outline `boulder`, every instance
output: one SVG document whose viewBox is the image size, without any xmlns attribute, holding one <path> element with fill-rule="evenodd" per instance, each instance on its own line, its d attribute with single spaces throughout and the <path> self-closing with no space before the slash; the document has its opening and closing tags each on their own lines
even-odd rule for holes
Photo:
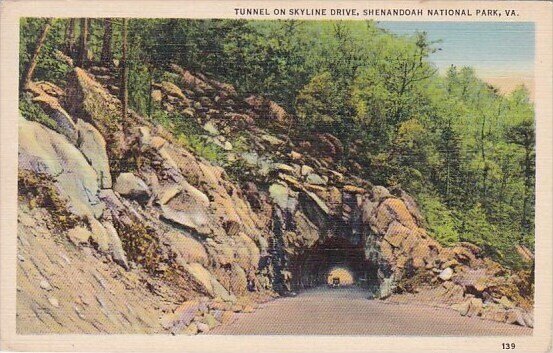
<svg viewBox="0 0 553 353">
<path fill-rule="evenodd" d="M 470 304 L 469 309 L 467 313 L 467 316 L 471 317 L 475 317 L 480 315 L 482 311 L 483 307 L 483 304 L 482 299 L 478 298 L 471 298 L 470 300 Z"/>
<path fill-rule="evenodd" d="M 160 190 L 157 193 L 158 203 L 161 205 L 165 205 L 182 191 L 182 186 L 178 184 L 171 184 L 169 185 L 164 187 Z"/>
<path fill-rule="evenodd" d="M 311 184 L 318 185 L 326 185 L 326 181 L 320 176 L 318 174 L 312 173 L 310 174 L 308 174 L 306 178 L 306 182 Z"/>
<path fill-rule="evenodd" d="M 234 312 L 230 311 L 223 311 L 221 317 L 219 321 L 224 324 L 229 324 L 235 321 L 235 317 Z"/>
<path fill-rule="evenodd" d="M 218 320 L 214 317 L 214 315 L 207 313 L 201 318 L 201 322 L 206 324 L 207 326 L 208 324 L 209 329 L 212 329 L 219 325 L 219 324 Z"/>
<path fill-rule="evenodd" d="M 273 202 L 277 205 L 282 209 L 294 209 L 296 204 L 295 200 L 290 195 L 290 191 L 287 186 L 280 183 L 273 183 L 269 188 L 269 195 Z"/>
<path fill-rule="evenodd" d="M 533 315 L 532 315 L 529 313 L 523 313 L 523 318 L 526 326 L 532 328 L 534 327 L 534 322 Z"/>
<path fill-rule="evenodd" d="M 209 260 L 208 255 L 202 243 L 187 235 L 180 232 L 171 231 L 164 234 L 163 238 L 166 244 L 170 246 L 171 250 L 177 255 L 176 260 L 180 265 L 184 266 L 190 263 L 197 263 L 206 266 L 209 264 Z"/>
<path fill-rule="evenodd" d="M 515 304 L 510 301 L 506 296 L 502 296 L 499 301 L 498 303 L 506 309 L 513 309 L 515 306 Z"/>
<path fill-rule="evenodd" d="M 196 323 L 192 322 L 194 323 L 192 323 L 186 327 L 186 329 L 182 332 L 186 335 L 196 335 L 198 332 L 199 331 Z"/>
<path fill-rule="evenodd" d="M 173 332 L 177 332 L 191 323 L 196 315 L 200 303 L 196 300 L 192 300 L 185 302 L 175 309 L 176 310 L 172 313 L 164 315 L 161 319 L 161 324 L 165 329 L 169 329 Z"/>
<path fill-rule="evenodd" d="M 153 136 L 149 141 L 149 146 L 156 150 L 159 150 L 163 148 L 167 142 L 167 140 L 159 136 Z"/>
<path fill-rule="evenodd" d="M 393 277 L 389 277 L 387 278 L 383 278 L 379 289 L 379 299 L 385 299 L 391 296 L 396 286 Z"/>
<path fill-rule="evenodd" d="M 470 307 L 470 299 L 463 302 L 463 303 L 451 306 L 461 314 L 459 315 L 466 316 L 469 311 Z"/>
<path fill-rule="evenodd" d="M 445 281 L 449 281 L 452 278 L 453 274 L 454 273 L 452 268 L 448 267 L 443 270 L 442 270 L 438 276 L 441 280 Z"/>
<path fill-rule="evenodd" d="M 70 241 L 76 245 L 85 244 L 87 244 L 92 236 L 92 233 L 87 229 L 83 227 L 79 226 L 68 230 L 67 235 Z"/>
<path fill-rule="evenodd" d="M 171 155 L 168 148 L 167 148 L 165 144 L 164 146 L 160 147 L 158 151 L 159 156 L 160 156 L 164 163 L 164 167 L 167 169 L 172 169 L 178 171 L 179 169 L 178 165 L 177 164 L 171 156 Z"/>
<path fill-rule="evenodd" d="M 108 221 L 103 221 L 102 225 L 105 230 L 108 237 L 109 247 L 109 253 L 111 254 L 113 261 L 121 266 L 127 270 L 129 269 L 127 258 L 120 238 L 115 228 L 112 223 Z"/>
<path fill-rule="evenodd" d="M 214 292 L 212 278 L 210 272 L 205 269 L 201 264 L 197 263 L 192 263 L 185 266 L 185 269 L 192 277 L 202 288 L 204 292 L 212 297 L 214 296 Z"/>
<path fill-rule="evenodd" d="M 372 191 L 372 195 L 373 201 L 378 203 L 387 198 L 392 197 L 392 196 L 389 191 L 385 187 L 381 186 L 374 186 L 371 191 Z"/>
<path fill-rule="evenodd" d="M 272 146 L 276 146 L 280 145 L 284 143 L 282 140 L 275 137 L 271 135 L 261 135 L 261 139 L 266 142 L 267 142 Z"/>
<path fill-rule="evenodd" d="M 245 272 L 240 266 L 236 264 L 232 264 L 231 284 L 230 289 L 233 293 L 240 295 L 246 293 L 247 289 L 247 277 Z"/>
<path fill-rule="evenodd" d="M 352 185 L 346 185 L 343 187 L 343 191 L 347 193 L 354 194 L 363 194 L 366 192 L 363 188 Z"/>
<path fill-rule="evenodd" d="M 416 222 L 404 203 L 399 199 L 393 198 L 389 198 L 383 201 L 379 209 L 384 208 L 392 217 L 406 227 L 410 229 L 418 228 Z"/>
<path fill-rule="evenodd" d="M 34 97 L 32 101 L 38 104 L 42 109 L 55 123 L 54 130 L 63 135 L 72 143 L 76 143 L 78 134 L 77 133 L 77 129 L 73 119 L 59 103 L 59 102 L 54 91 L 60 90 L 59 88 L 55 89 L 49 89 L 45 84 L 37 83 L 30 83 L 28 89 Z"/>
<path fill-rule="evenodd" d="M 98 220 L 92 217 L 88 217 L 88 222 L 90 226 L 93 241 L 96 243 L 98 250 L 102 251 L 107 253 L 110 248 L 110 237 L 105 228 Z"/>
<path fill-rule="evenodd" d="M 281 163 L 276 163 L 272 166 L 274 170 L 285 173 L 286 174 L 295 175 L 295 173 L 296 171 L 294 167 Z"/>
<path fill-rule="evenodd" d="M 38 81 L 34 82 L 31 82 L 30 85 L 36 85 L 37 88 L 41 90 L 48 95 L 57 98 L 61 98 L 65 96 L 65 92 L 61 88 L 50 82 L 46 81 Z"/>
<path fill-rule="evenodd" d="M 19 168 L 32 171 L 36 173 L 44 173 L 53 176 L 61 195 L 69 199 L 69 208 L 75 215 L 100 217 L 105 205 L 98 199 L 99 188 L 97 174 L 81 152 L 62 135 L 35 122 L 31 122 L 21 118 L 19 122 Z"/>
<path fill-rule="evenodd" d="M 221 298 L 222 300 L 230 302 L 234 302 L 236 301 L 236 297 L 228 292 L 224 286 L 222 286 L 220 282 L 212 276 L 211 278 L 211 282 L 213 291 L 213 296 L 217 298 Z"/>
<path fill-rule="evenodd" d="M 161 102 L 162 100 L 162 94 L 161 90 L 155 89 L 157 90 L 152 90 L 151 95 L 152 100 L 157 103 Z"/>
<path fill-rule="evenodd" d="M 524 318 L 524 312 L 519 309 L 512 309 L 506 312 L 506 320 L 505 322 L 509 324 L 516 324 L 522 326 L 526 326 L 526 324 Z"/>
<path fill-rule="evenodd" d="M 108 143 L 111 152 L 110 156 L 122 157 L 121 153 L 126 147 L 126 142 L 123 135 L 120 114 L 120 101 L 98 82 L 92 78 L 90 74 L 76 66 L 73 71 L 68 75 L 67 91 L 67 97 L 65 101 L 65 105 L 71 115 L 80 117 L 84 120 L 94 125 L 104 137 Z"/>
<path fill-rule="evenodd" d="M 103 137 L 97 129 L 90 124 L 78 118 L 76 126 L 78 133 L 77 145 L 79 149 L 96 172 L 98 181 L 100 187 L 106 189 L 112 187 L 112 181 L 110 172 L 109 161 L 106 149 L 106 143 Z"/>
<path fill-rule="evenodd" d="M 148 199 L 150 195 L 150 191 L 148 187 L 144 181 L 132 173 L 121 173 L 117 178 L 113 189 L 118 193 L 123 196 L 130 198 L 137 199 Z"/>
<path fill-rule="evenodd" d="M 207 236 L 211 235 L 211 230 L 209 227 L 209 220 L 205 212 L 202 208 L 194 208 L 193 205 L 186 205 L 190 207 L 184 207 L 184 205 L 174 204 L 161 205 L 161 214 L 162 218 L 177 224 L 188 230 L 192 230 L 201 235 Z"/>
<path fill-rule="evenodd" d="M 301 168 L 301 175 L 303 176 L 307 176 L 312 173 L 314 173 L 314 172 L 313 168 L 307 165 L 302 165 Z"/>
<path fill-rule="evenodd" d="M 195 91 L 201 94 L 205 93 L 207 91 L 212 91 L 214 90 L 213 86 L 212 86 L 203 80 L 189 72 L 174 64 L 172 64 L 171 69 L 176 73 L 180 75 L 186 87 Z"/>
<path fill-rule="evenodd" d="M 401 245 L 403 240 L 412 232 L 407 228 L 398 222 L 394 220 L 389 227 L 384 237 L 384 239 L 394 247 L 399 248 Z"/>
<path fill-rule="evenodd" d="M 487 308 L 482 312 L 481 317 L 486 320 L 489 320 L 499 322 L 505 322 L 506 318 L 506 313 L 504 310 L 492 307 L 491 308 Z"/>
<path fill-rule="evenodd" d="M 201 322 L 197 322 L 196 324 L 198 331 L 202 333 L 206 333 L 210 331 L 210 329 L 209 325 L 206 324 Z"/>
<path fill-rule="evenodd" d="M 300 161 L 303 157 L 303 155 L 298 152 L 294 151 L 291 151 L 289 155 L 290 158 L 294 161 Z"/>
<path fill-rule="evenodd" d="M 454 259 L 447 261 L 442 264 L 441 267 L 443 269 L 447 268 L 449 267 L 454 268 L 460 265 L 458 261 Z"/>
<path fill-rule="evenodd" d="M 327 205 L 326 205 L 324 201 L 323 201 L 314 193 L 307 191 L 305 193 L 311 200 L 315 202 L 315 203 L 320 209 L 324 214 L 328 216 L 331 212 Z"/>
<path fill-rule="evenodd" d="M 162 90 L 169 96 L 171 96 L 179 98 L 182 100 L 188 100 L 180 88 L 171 82 L 166 81 L 162 81 L 161 86 Z"/>
<path fill-rule="evenodd" d="M 181 184 L 183 192 L 189 197 L 193 199 L 196 202 L 203 205 L 205 207 L 209 206 L 210 202 L 210 201 L 207 195 L 187 182 L 182 180 Z"/>
</svg>

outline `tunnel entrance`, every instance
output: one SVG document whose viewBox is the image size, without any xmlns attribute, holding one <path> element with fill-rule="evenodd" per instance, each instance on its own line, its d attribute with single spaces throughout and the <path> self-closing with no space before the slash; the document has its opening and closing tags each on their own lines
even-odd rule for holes
<svg viewBox="0 0 553 353">
<path fill-rule="evenodd" d="M 330 284 L 329 281 L 333 282 L 335 278 L 339 278 L 340 284 L 356 285 L 367 288 L 378 287 L 378 279 L 377 274 L 378 268 L 377 264 L 372 263 L 365 258 L 365 250 L 363 244 L 352 244 L 347 238 L 334 236 L 321 240 L 315 245 L 299 254 L 290 262 L 291 282 L 292 290 L 296 291 L 317 286 Z"/>
<path fill-rule="evenodd" d="M 351 271 L 344 267 L 335 267 L 330 270 L 327 276 L 326 284 L 333 286 L 346 286 L 351 285 L 355 283 L 355 279 Z"/>
</svg>

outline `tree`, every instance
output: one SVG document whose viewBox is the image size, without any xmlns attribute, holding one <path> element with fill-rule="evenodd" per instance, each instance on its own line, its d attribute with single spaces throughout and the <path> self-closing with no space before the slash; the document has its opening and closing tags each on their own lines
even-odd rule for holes
<svg viewBox="0 0 553 353">
<path fill-rule="evenodd" d="M 529 217 L 530 214 L 529 207 L 534 196 L 533 187 L 534 189 L 535 167 L 535 141 L 534 122 L 531 120 L 523 120 L 518 124 L 510 128 L 507 133 L 507 137 L 509 141 L 523 148 L 524 153 L 523 166 L 524 183 L 523 202 L 521 217 L 521 227 L 528 232 L 532 223 Z"/>
<path fill-rule="evenodd" d="M 77 21 L 73 18 L 71 18 L 68 23 L 65 35 L 65 52 L 69 57 L 73 57 L 74 53 L 74 45 L 75 45 L 74 41 L 75 21 Z"/>
<path fill-rule="evenodd" d="M 42 48 L 44 44 L 46 37 L 51 26 L 53 20 L 49 17 L 44 24 L 41 31 L 39 36 L 37 39 L 33 53 L 33 54 L 22 76 L 22 81 L 20 82 L 20 86 L 22 89 L 26 89 L 31 81 L 34 71 L 37 65 L 39 55 Z"/>
<path fill-rule="evenodd" d="M 84 68 L 87 63 L 87 54 L 88 48 L 87 44 L 88 36 L 88 18 L 81 18 L 80 23 L 81 28 L 79 48 L 76 64 L 79 67 Z"/>
<path fill-rule="evenodd" d="M 337 92 L 337 88 L 334 80 L 329 72 L 324 72 L 314 77 L 311 81 L 301 89 L 297 96 L 296 103 L 297 114 L 303 128 L 308 131 L 317 130 L 324 132 L 331 132 L 335 131 L 339 123 L 339 110 L 338 106 L 339 102 L 336 100 Z"/>
<path fill-rule="evenodd" d="M 112 51 L 111 47 L 112 39 L 112 19 L 104 19 L 105 28 L 104 32 L 102 48 L 101 57 L 101 62 L 106 66 L 111 66 L 112 58 Z"/>
<path fill-rule="evenodd" d="M 122 116 L 124 122 L 127 118 L 128 102 L 128 73 L 127 50 L 127 33 L 128 19 L 123 17 L 122 32 L 122 47 L 121 70 L 120 98 L 122 105 Z"/>
</svg>

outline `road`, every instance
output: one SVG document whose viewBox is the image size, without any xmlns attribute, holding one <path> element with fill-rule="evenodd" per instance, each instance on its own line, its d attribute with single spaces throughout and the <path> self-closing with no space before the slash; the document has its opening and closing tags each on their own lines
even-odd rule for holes
<svg viewBox="0 0 553 353">
<path fill-rule="evenodd" d="M 249 334 L 282 335 L 420 335 L 460 336 L 469 335 L 532 335 L 532 329 L 474 318 L 463 317 L 453 310 L 444 308 L 435 308 L 418 304 L 394 304 L 378 300 L 367 300 L 367 292 L 355 287 L 334 289 L 321 287 L 302 292 L 295 297 L 280 298 L 260 306 L 254 313 L 238 314 L 236 322 L 214 328 L 210 333 L 221 335 L 233 334 L 240 335 Z"/>
</svg>

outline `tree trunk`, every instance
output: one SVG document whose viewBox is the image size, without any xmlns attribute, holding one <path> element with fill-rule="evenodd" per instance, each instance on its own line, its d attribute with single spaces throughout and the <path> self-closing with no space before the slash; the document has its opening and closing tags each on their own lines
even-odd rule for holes
<svg viewBox="0 0 553 353">
<path fill-rule="evenodd" d="M 487 205 L 487 187 L 488 169 L 485 150 L 485 129 L 486 117 L 487 116 L 483 115 L 480 134 L 481 146 L 481 156 L 483 164 L 483 174 L 482 178 L 483 196 L 483 200 L 482 200 L 484 205 Z"/>
<path fill-rule="evenodd" d="M 152 100 L 153 83 L 154 71 L 155 69 L 153 65 L 149 64 L 148 66 L 149 82 L 148 101 L 148 117 L 150 117 L 151 119 L 152 113 Z"/>
<path fill-rule="evenodd" d="M 102 51 L 101 56 L 101 60 L 104 66 L 111 66 L 112 58 L 111 41 L 112 43 L 112 19 L 105 19 L 104 21 L 105 25 L 105 29 L 103 39 Z"/>
<path fill-rule="evenodd" d="M 122 106 L 122 118 L 124 122 L 127 117 L 128 91 L 128 74 L 127 51 L 127 25 L 128 21 L 125 17 L 123 20 L 122 33 L 122 48 L 121 71 L 120 98 Z"/>
<path fill-rule="evenodd" d="M 73 57 L 74 51 L 74 39 L 75 23 L 75 19 L 71 18 L 69 21 L 66 32 L 65 37 L 65 52 L 69 57 Z"/>
<path fill-rule="evenodd" d="M 525 159 L 524 166 L 525 164 L 524 173 L 525 175 L 524 190 L 522 216 L 521 225 L 524 230 L 529 230 L 530 226 L 530 222 L 528 219 L 528 207 L 530 203 L 530 199 L 532 195 L 532 180 L 533 174 L 532 170 L 531 155 L 533 147 L 530 141 L 530 138 L 526 137 L 525 140 Z"/>
<path fill-rule="evenodd" d="M 31 81 L 32 77 L 38 61 L 37 60 L 46 38 L 48 32 L 50 28 L 52 23 L 52 19 L 48 18 L 45 23 L 39 36 L 36 43 L 33 54 L 29 62 L 26 67 L 21 80 L 20 84 L 20 88 L 26 89 Z"/>
<path fill-rule="evenodd" d="M 93 29 L 93 25 L 92 27 L 93 21 L 95 19 L 91 18 L 88 18 L 87 21 L 87 31 L 86 36 L 87 34 L 86 41 L 88 43 L 92 42 L 91 41 Z"/>
<path fill-rule="evenodd" d="M 87 58 L 87 50 L 88 28 L 88 19 L 83 17 L 80 21 L 81 26 L 80 41 L 78 57 L 77 59 L 76 66 L 83 68 L 86 64 Z"/>
</svg>

